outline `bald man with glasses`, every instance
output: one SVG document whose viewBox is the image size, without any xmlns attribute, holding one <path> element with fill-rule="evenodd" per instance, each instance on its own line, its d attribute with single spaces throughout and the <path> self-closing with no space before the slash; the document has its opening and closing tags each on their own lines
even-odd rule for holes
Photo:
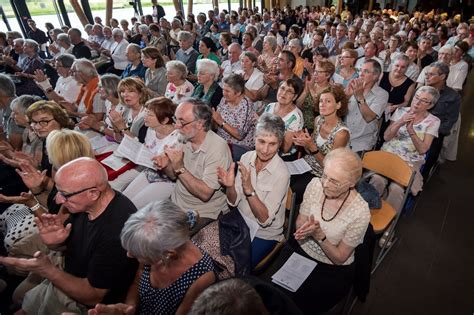
<svg viewBox="0 0 474 315">
<path fill-rule="evenodd" d="M 123 300 L 134 277 L 137 267 L 137 260 L 128 258 L 120 242 L 120 233 L 125 222 L 132 213 L 136 212 L 136 208 L 128 198 L 110 187 L 105 169 L 96 160 L 88 158 L 79 158 L 66 164 L 59 169 L 55 176 L 56 187 L 58 191 L 55 198 L 57 204 L 61 204 L 69 213 L 66 220 L 64 215 L 45 214 L 35 219 L 41 241 L 51 249 L 64 252 L 64 269 L 54 265 L 46 254 L 38 251 L 32 259 L 24 259 L 8 257 L 0 257 L 0 263 L 29 271 L 43 278 L 43 282 L 27 292 L 23 298 L 22 309 L 28 314 L 60 314 L 64 312 L 82 313 L 98 303 L 117 303 Z"/>
</svg>

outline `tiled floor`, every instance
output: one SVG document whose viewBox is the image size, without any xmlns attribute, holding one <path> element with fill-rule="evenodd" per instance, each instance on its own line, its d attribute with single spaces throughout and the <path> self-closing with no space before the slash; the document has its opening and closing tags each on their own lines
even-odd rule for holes
<svg viewBox="0 0 474 315">
<path fill-rule="evenodd" d="M 472 72 L 464 93 L 462 113 L 462 128 L 459 143 L 458 159 L 455 163 L 447 162 L 440 167 L 425 186 L 413 212 L 403 218 L 398 226 L 399 241 L 373 276 L 371 289 L 368 299 L 365 303 L 357 303 L 350 314 L 474 314 L 474 207 L 471 199 L 474 195 L 474 75 Z"/>
</svg>

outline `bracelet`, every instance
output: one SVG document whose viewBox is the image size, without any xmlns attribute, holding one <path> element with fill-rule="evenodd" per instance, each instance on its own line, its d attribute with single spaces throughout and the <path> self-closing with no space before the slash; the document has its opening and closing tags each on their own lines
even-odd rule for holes
<svg viewBox="0 0 474 315">
<path fill-rule="evenodd" d="M 312 155 L 317 155 L 315 154 L 319 153 L 319 149 L 317 149 L 313 151 L 308 152 Z"/>
<path fill-rule="evenodd" d="M 319 240 L 318 243 L 320 244 L 324 242 L 327 238 L 326 235 L 322 238 L 324 239 Z"/>
<path fill-rule="evenodd" d="M 39 202 L 38 201 L 35 205 L 30 208 L 30 211 L 34 213 L 35 212 L 41 208 L 41 206 Z"/>
</svg>

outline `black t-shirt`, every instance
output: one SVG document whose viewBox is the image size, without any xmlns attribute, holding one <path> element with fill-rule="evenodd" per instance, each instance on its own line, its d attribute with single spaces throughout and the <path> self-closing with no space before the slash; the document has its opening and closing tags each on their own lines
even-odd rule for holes
<svg viewBox="0 0 474 315">
<path fill-rule="evenodd" d="M 65 252 L 65 271 L 79 278 L 87 278 L 90 284 L 96 288 L 102 288 L 110 290 L 102 302 L 107 304 L 121 302 L 124 298 L 134 278 L 138 264 L 136 260 L 128 258 L 125 250 L 121 247 L 120 234 L 125 222 L 137 209 L 130 200 L 119 192 L 115 192 L 115 196 L 101 215 L 92 221 L 88 219 L 87 212 L 72 214 L 65 224 L 72 223 L 72 231 L 66 242 L 67 248 Z"/>
<path fill-rule="evenodd" d="M 72 50 L 72 54 L 78 59 L 82 58 L 91 59 L 91 51 L 89 47 L 85 45 L 85 43 L 84 42 L 80 42 L 74 46 Z"/>
</svg>

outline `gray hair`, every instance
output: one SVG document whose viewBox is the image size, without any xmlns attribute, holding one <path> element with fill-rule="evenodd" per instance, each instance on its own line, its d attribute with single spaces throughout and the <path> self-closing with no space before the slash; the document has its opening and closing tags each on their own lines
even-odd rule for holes
<svg viewBox="0 0 474 315">
<path fill-rule="evenodd" d="M 203 127 L 205 131 L 209 131 L 212 127 L 212 112 L 211 107 L 201 100 L 196 98 L 187 98 L 180 103 L 180 104 L 187 103 L 189 103 L 193 105 L 193 113 L 195 120 L 202 120 L 203 122 Z"/>
<path fill-rule="evenodd" d="M 37 51 L 39 50 L 39 46 L 38 42 L 32 39 L 24 39 L 24 45 L 25 45 L 29 46 L 33 48 Z"/>
<path fill-rule="evenodd" d="M 235 278 L 231 278 L 223 281 L 218 282 L 210 286 L 202 292 L 192 305 L 189 315 L 233 314 L 238 315 L 257 314 L 266 314 L 267 311 L 260 296 L 252 286 L 243 280 Z"/>
<path fill-rule="evenodd" d="M 57 41 L 62 41 L 66 43 L 67 45 L 71 45 L 70 39 L 68 35 L 66 34 L 59 34 L 57 37 Z"/>
<path fill-rule="evenodd" d="M 452 55 L 454 54 L 454 47 L 450 45 L 446 45 L 442 46 L 439 50 L 438 53 L 442 53 L 443 52 L 448 53 Z"/>
<path fill-rule="evenodd" d="M 407 67 L 410 63 L 410 61 L 407 55 L 403 54 L 397 54 L 393 61 L 393 63 L 398 62 L 396 61 L 402 60 L 406 63 Z"/>
<path fill-rule="evenodd" d="M 42 101 L 42 98 L 38 96 L 28 95 L 21 95 L 13 100 L 10 105 L 11 110 L 13 110 L 17 109 L 21 114 L 25 114 L 26 111 L 29 106 L 38 101 Z"/>
<path fill-rule="evenodd" d="M 143 32 L 148 32 L 149 30 L 149 29 L 148 25 L 144 24 L 142 24 L 138 26 L 138 29 L 140 33 Z"/>
<path fill-rule="evenodd" d="M 444 80 L 446 81 L 448 77 L 449 73 L 449 66 L 442 62 L 438 61 L 432 63 L 428 66 L 432 67 L 437 68 L 441 73 L 445 75 L 445 79 Z"/>
<path fill-rule="evenodd" d="M 421 86 L 416 90 L 415 95 L 416 95 L 419 93 L 429 93 L 432 97 L 432 102 L 431 102 L 433 106 L 437 103 L 440 97 L 440 95 L 439 91 L 435 88 L 431 86 Z"/>
<path fill-rule="evenodd" d="M 116 98 L 120 97 L 119 96 L 118 91 L 118 85 L 120 81 L 120 77 L 114 74 L 105 74 L 101 76 L 100 81 L 102 87 L 105 91 L 108 96 L 112 96 Z"/>
<path fill-rule="evenodd" d="M 367 63 L 368 63 L 372 64 L 374 72 L 375 73 L 378 75 L 380 75 L 382 71 L 382 69 L 379 62 L 377 60 L 370 58 L 366 60 L 365 59 L 364 64 Z"/>
<path fill-rule="evenodd" d="M 256 39 L 258 35 L 258 31 L 256 27 L 252 25 L 247 25 L 246 28 L 246 32 L 248 32 L 252 33 L 252 34 Z"/>
<path fill-rule="evenodd" d="M 343 170 L 343 172 L 349 175 L 351 184 L 354 185 L 358 182 L 362 174 L 362 163 L 360 158 L 357 154 L 347 147 L 335 149 L 329 152 L 324 159 L 324 164 L 323 162 L 325 168 L 332 163 L 337 163 L 337 167 Z"/>
<path fill-rule="evenodd" d="M 63 67 L 66 68 L 71 68 L 75 60 L 75 56 L 71 54 L 65 53 L 55 56 L 55 61 L 60 62 Z"/>
<path fill-rule="evenodd" d="M 0 94 L 6 97 L 15 97 L 16 95 L 16 88 L 14 82 L 7 76 L 3 74 L 0 74 Z"/>
<path fill-rule="evenodd" d="M 119 35 L 122 37 L 124 37 L 125 36 L 123 30 L 122 30 L 118 28 L 114 28 L 112 31 L 112 36 Z"/>
<path fill-rule="evenodd" d="M 193 35 L 190 32 L 186 31 L 180 31 L 177 36 L 178 40 L 184 40 L 186 41 L 191 40 L 193 39 Z"/>
<path fill-rule="evenodd" d="M 214 75 L 214 81 L 218 81 L 217 80 L 220 74 L 220 69 L 218 65 L 214 60 L 206 59 L 199 59 L 196 64 L 197 72 L 202 71 L 208 72 Z"/>
<path fill-rule="evenodd" d="M 272 134 L 277 137 L 280 144 L 283 142 L 285 131 L 285 124 L 281 117 L 277 115 L 269 113 L 264 113 L 260 118 L 256 126 L 256 131 L 255 133 L 257 137 L 261 134 Z"/>
<path fill-rule="evenodd" d="M 300 52 L 302 48 L 302 45 L 300 39 L 295 39 L 297 38 L 293 39 L 292 39 L 288 42 L 288 46 L 294 45 L 295 46 L 299 49 Z"/>
<path fill-rule="evenodd" d="M 50 31 L 51 32 L 56 35 L 62 34 L 65 32 L 61 29 L 59 28 L 55 28 Z"/>
<path fill-rule="evenodd" d="M 13 40 L 13 42 L 14 44 L 19 43 L 21 44 L 19 45 L 23 45 L 25 41 L 23 38 L 17 38 Z"/>
<path fill-rule="evenodd" d="M 79 59 L 77 59 L 73 64 L 71 68 L 73 67 L 79 72 L 85 75 L 90 78 L 97 77 L 98 75 L 97 71 L 94 65 L 90 60 L 83 58 Z"/>
<path fill-rule="evenodd" d="M 264 38 L 264 42 L 267 42 L 271 48 L 273 52 L 276 50 L 277 46 L 277 41 L 276 37 L 272 36 L 267 36 Z"/>
<path fill-rule="evenodd" d="M 223 79 L 223 83 L 227 85 L 236 92 L 242 94 L 244 93 L 245 87 L 245 81 L 241 74 L 232 73 Z"/>
<path fill-rule="evenodd" d="M 171 201 L 167 199 L 161 201 L 157 201 L 150 203 L 130 216 L 124 225 L 120 235 L 122 247 L 132 256 L 136 258 L 143 259 L 152 264 L 157 262 L 164 258 L 165 252 L 176 249 L 184 244 L 189 240 L 190 234 L 187 214 Z"/>
<path fill-rule="evenodd" d="M 132 49 L 135 53 L 140 54 L 141 52 L 141 47 L 138 45 L 134 43 L 130 43 L 129 45 L 128 43 L 127 49 L 128 51 L 131 47 Z"/>
<path fill-rule="evenodd" d="M 86 24 L 84 27 L 84 31 L 86 31 L 86 33 L 91 30 L 93 29 L 93 25 L 91 24 Z"/>
<path fill-rule="evenodd" d="M 168 71 L 173 69 L 181 73 L 181 79 L 185 79 L 187 75 L 188 71 L 188 70 L 186 66 L 183 62 L 176 60 L 171 60 L 166 63 L 166 70 Z"/>
</svg>

